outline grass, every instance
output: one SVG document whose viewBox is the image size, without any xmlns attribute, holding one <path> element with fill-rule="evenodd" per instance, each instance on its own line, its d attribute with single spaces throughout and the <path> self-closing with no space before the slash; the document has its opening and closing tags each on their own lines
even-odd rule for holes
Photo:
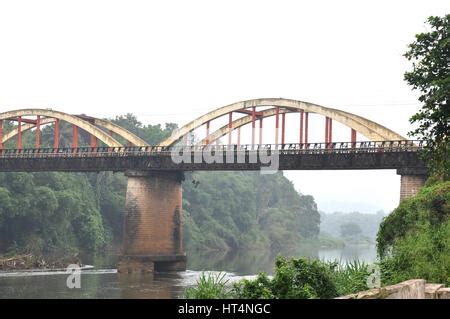
<svg viewBox="0 0 450 319">
<path fill-rule="evenodd" d="M 183 298 L 188 299 L 223 299 L 230 298 L 231 294 L 226 287 L 229 280 L 225 278 L 226 274 L 221 272 L 215 275 L 210 273 L 206 274 L 203 272 L 198 279 L 195 287 L 190 287 L 185 290 Z"/>
<path fill-rule="evenodd" d="M 369 289 L 367 285 L 367 279 L 370 274 L 369 268 L 369 264 L 358 260 L 354 260 L 349 262 L 343 263 L 335 261 L 335 262 L 329 264 L 332 266 L 332 273 L 333 281 L 336 287 L 339 296 L 346 295 Z"/>
</svg>

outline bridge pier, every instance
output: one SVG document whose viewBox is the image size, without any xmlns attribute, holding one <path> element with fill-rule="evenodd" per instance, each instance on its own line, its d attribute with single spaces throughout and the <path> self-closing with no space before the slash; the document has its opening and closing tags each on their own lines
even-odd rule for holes
<svg viewBox="0 0 450 319">
<path fill-rule="evenodd" d="M 123 248 L 121 257 L 118 266 L 118 273 L 151 273 L 161 271 L 177 271 L 186 269 L 186 256 L 183 249 L 182 216 L 182 193 L 181 182 L 184 176 L 182 172 L 164 171 L 160 172 L 150 171 L 130 171 L 124 173 L 128 178 L 125 208 Z"/>
<path fill-rule="evenodd" d="M 415 196 L 420 189 L 424 184 L 427 178 L 427 170 L 423 168 L 418 169 L 414 168 L 404 168 L 400 169 L 397 169 L 397 175 L 401 175 L 400 194 L 400 201 Z"/>
</svg>

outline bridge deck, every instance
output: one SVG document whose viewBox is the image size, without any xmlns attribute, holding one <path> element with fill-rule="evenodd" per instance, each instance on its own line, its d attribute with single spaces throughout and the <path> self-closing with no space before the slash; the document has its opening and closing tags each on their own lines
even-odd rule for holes
<svg viewBox="0 0 450 319">
<path fill-rule="evenodd" d="M 423 146 L 418 141 L 393 141 L 391 142 L 358 142 L 296 144 L 262 145 L 231 145 L 168 147 L 153 146 L 133 147 L 119 147 L 113 148 L 103 147 L 89 148 L 27 149 L 20 150 L 14 149 L 0 150 L 0 171 L 63 171 L 70 172 L 145 170 L 178 170 L 183 171 L 206 170 L 259 170 L 265 167 L 282 170 L 338 170 L 361 169 L 425 169 L 425 165 L 418 155 Z"/>
</svg>

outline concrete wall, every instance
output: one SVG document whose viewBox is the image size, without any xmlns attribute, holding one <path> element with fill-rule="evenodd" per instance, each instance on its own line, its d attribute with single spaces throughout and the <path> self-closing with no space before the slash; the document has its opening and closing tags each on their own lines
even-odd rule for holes
<svg viewBox="0 0 450 319">
<path fill-rule="evenodd" d="M 398 284 L 389 286 L 372 289 L 341 297 L 335 299 L 450 299 L 450 288 L 446 288 L 441 284 L 426 283 L 425 279 L 414 279 L 405 281 Z"/>
</svg>

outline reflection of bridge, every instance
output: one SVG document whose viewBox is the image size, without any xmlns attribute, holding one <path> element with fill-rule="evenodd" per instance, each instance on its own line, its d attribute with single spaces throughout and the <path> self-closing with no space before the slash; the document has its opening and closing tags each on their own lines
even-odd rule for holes
<svg viewBox="0 0 450 319">
<path fill-rule="evenodd" d="M 125 215 L 124 248 L 120 271 L 163 269 L 183 269 L 185 265 L 185 256 L 183 252 L 181 218 L 181 188 L 182 172 L 188 170 L 257 170 L 269 165 L 268 160 L 277 160 L 277 167 L 282 170 L 323 169 L 396 169 L 401 176 L 401 198 L 413 195 L 423 183 L 426 172 L 424 164 L 419 158 L 420 143 L 407 140 L 398 134 L 374 122 L 354 114 L 305 102 L 282 99 L 259 99 L 235 103 L 215 110 L 202 116 L 178 129 L 168 138 L 156 146 L 151 146 L 131 132 L 109 121 L 83 115 L 77 116 L 47 109 L 26 109 L 0 113 L 0 171 L 124 171 L 128 178 Z M 310 113 L 324 117 L 324 139 L 322 143 L 309 143 Z M 286 116 L 291 113 L 298 114 L 298 125 L 295 133 L 298 143 L 286 143 Z M 334 120 L 350 128 L 350 142 L 337 143 L 332 141 Z M 263 119 L 274 117 L 273 144 L 263 144 Z M 72 136 L 70 145 L 60 145 L 60 120 L 72 125 Z M 43 148 L 41 144 L 41 129 L 45 125 L 53 128 L 53 147 Z M 241 145 L 241 128 L 247 125 L 251 126 L 250 145 Z M 35 140 L 33 148 L 24 148 L 23 133 L 34 130 Z M 190 143 L 190 136 L 194 131 L 198 136 L 201 126 L 206 130 L 198 143 Z M 79 131 L 89 135 L 89 145 L 79 145 Z M 210 133 L 212 122 L 225 117 L 226 123 Z M 225 135 L 229 138 L 227 145 L 212 144 Z M 357 133 L 366 137 L 369 141 L 357 142 Z M 14 141 L 15 146 L 8 148 Z M 182 157 L 182 162 L 175 160 Z"/>
</svg>

